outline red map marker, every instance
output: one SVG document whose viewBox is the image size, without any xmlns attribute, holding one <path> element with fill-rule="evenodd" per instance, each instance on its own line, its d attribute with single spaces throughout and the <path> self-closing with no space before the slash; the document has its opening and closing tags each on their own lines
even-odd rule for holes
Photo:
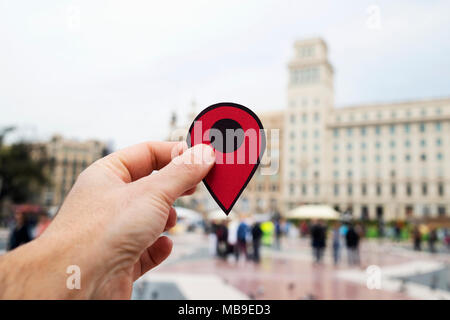
<svg viewBox="0 0 450 320">
<path fill-rule="evenodd" d="M 187 143 L 189 147 L 199 144 L 209 144 L 214 148 L 216 159 L 215 165 L 203 180 L 206 187 L 221 209 L 228 215 L 234 205 L 254 174 L 260 162 L 266 146 L 266 139 L 262 124 L 258 117 L 250 109 L 238 104 L 225 102 L 212 105 L 202 111 L 194 120 L 188 132 Z"/>
</svg>

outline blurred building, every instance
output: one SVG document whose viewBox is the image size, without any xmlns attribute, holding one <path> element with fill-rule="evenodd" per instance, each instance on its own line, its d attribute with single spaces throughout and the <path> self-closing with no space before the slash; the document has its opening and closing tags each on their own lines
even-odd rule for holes
<svg viewBox="0 0 450 320">
<path fill-rule="evenodd" d="M 418 218 L 449 215 L 450 209 L 450 98 L 364 105 L 336 108 L 334 104 L 333 68 L 328 59 L 327 45 L 322 39 L 316 38 L 294 42 L 294 55 L 288 64 L 289 80 L 287 91 L 288 107 L 281 111 L 258 113 L 265 129 L 268 129 L 268 147 L 263 160 L 279 161 L 279 169 L 275 172 L 265 171 L 261 166 L 236 204 L 236 210 L 247 212 L 282 212 L 303 204 L 327 204 L 342 212 L 347 211 L 356 218 L 389 220 L 413 216 Z M 203 186 L 188 201 L 191 207 L 204 209 L 217 208 Z M 187 123 L 179 126 L 175 115 L 171 127 L 177 135 L 185 134 L 177 140 L 185 139 L 188 127 L 198 112 L 193 106 L 189 113 Z M 272 129 L 279 129 L 279 139 L 271 139 Z"/>
<path fill-rule="evenodd" d="M 80 172 L 96 160 L 107 154 L 107 148 L 105 143 L 95 140 L 78 141 L 76 140 L 66 139 L 59 135 L 55 135 L 47 142 L 36 145 L 45 149 L 46 156 L 49 160 L 47 169 L 52 182 L 44 191 L 42 195 L 42 203 L 47 207 L 53 207 L 58 208 L 62 203 L 66 195 L 71 188 Z"/>
<path fill-rule="evenodd" d="M 325 203 L 343 211 L 351 211 L 356 218 L 385 219 L 404 218 L 410 215 L 421 217 L 444 215 L 450 213 L 450 99 L 436 99 L 334 108 L 333 69 L 328 60 L 326 44 L 320 38 L 296 42 L 294 56 L 289 63 L 288 107 L 285 118 L 284 161 L 283 193 L 288 209 L 303 203 Z"/>
</svg>

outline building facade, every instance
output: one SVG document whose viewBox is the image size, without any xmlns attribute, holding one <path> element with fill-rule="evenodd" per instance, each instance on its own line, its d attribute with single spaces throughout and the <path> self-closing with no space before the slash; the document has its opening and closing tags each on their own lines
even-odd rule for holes
<svg viewBox="0 0 450 320">
<path fill-rule="evenodd" d="M 355 218 L 385 220 L 442 216 L 450 215 L 450 98 L 354 106 L 338 108 L 334 106 L 333 68 L 328 59 L 327 44 L 321 39 L 316 38 L 295 42 L 293 57 L 288 64 L 289 80 L 287 91 L 287 108 L 278 111 L 259 113 L 260 118 L 268 133 L 268 147 L 262 163 L 279 163 L 279 168 L 276 172 L 259 169 L 236 204 L 236 211 L 253 213 L 264 212 L 284 212 L 301 204 L 327 204 L 342 212 L 351 212 Z M 191 207 L 207 210 L 215 207 L 214 202 L 202 186 L 188 201 Z M 188 114 L 191 121 L 196 114 L 195 108 Z M 271 140 L 272 132 L 279 137 Z M 182 128 L 185 133 L 190 122 Z"/>
<path fill-rule="evenodd" d="M 106 144 L 102 142 L 94 140 L 81 141 L 66 139 L 59 135 L 55 135 L 47 142 L 38 144 L 45 149 L 45 154 L 48 160 L 48 165 L 46 169 L 51 180 L 49 185 L 44 191 L 42 195 L 42 204 L 47 207 L 52 208 L 58 208 L 62 203 L 66 195 L 69 191 L 80 173 L 88 166 L 96 160 L 107 154 Z"/>
<path fill-rule="evenodd" d="M 356 218 L 385 219 L 401 219 L 413 215 L 417 217 L 448 215 L 450 211 L 450 99 L 437 99 L 335 108 L 333 98 L 333 69 L 327 59 L 327 45 L 320 39 L 295 42 L 295 54 L 289 65 L 288 107 L 285 118 L 284 165 L 285 169 L 283 178 L 286 186 L 283 195 L 288 208 L 305 203 L 325 203 L 343 211 L 351 211 Z"/>
</svg>

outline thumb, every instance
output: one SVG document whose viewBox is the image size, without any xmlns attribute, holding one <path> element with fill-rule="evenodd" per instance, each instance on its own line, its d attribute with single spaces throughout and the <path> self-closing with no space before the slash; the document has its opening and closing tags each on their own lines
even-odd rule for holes
<svg viewBox="0 0 450 320">
<path fill-rule="evenodd" d="M 199 144 L 187 150 L 184 153 L 172 159 L 172 161 L 161 170 L 145 178 L 142 182 L 148 185 L 154 192 L 161 193 L 170 205 L 185 192 L 194 187 L 204 178 L 213 166 L 215 161 L 215 154 L 213 148 L 208 145 L 203 144 Z"/>
</svg>

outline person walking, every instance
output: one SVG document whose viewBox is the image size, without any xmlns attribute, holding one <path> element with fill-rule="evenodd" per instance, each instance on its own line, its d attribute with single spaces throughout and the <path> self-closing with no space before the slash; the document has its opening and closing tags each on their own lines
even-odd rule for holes
<svg viewBox="0 0 450 320">
<path fill-rule="evenodd" d="M 239 222 L 235 220 L 231 220 L 228 225 L 227 247 L 227 257 L 229 253 L 234 254 L 237 263 L 239 255 L 238 249 L 239 251 L 238 244 L 238 232 Z"/>
<path fill-rule="evenodd" d="M 326 244 L 326 235 L 325 228 L 320 220 L 316 222 L 315 222 L 311 228 L 311 243 L 313 251 L 314 261 L 318 264 L 322 262 L 323 252 L 325 248 Z"/>
<path fill-rule="evenodd" d="M 274 247 L 276 250 L 280 250 L 281 248 L 282 227 L 282 224 L 279 218 L 275 222 L 275 240 Z"/>
<path fill-rule="evenodd" d="M 415 226 L 413 232 L 413 242 L 414 250 L 417 251 L 421 251 L 421 244 L 422 236 L 420 231 L 418 227 L 419 226 Z"/>
<path fill-rule="evenodd" d="M 332 239 L 333 259 L 335 267 L 339 262 L 340 258 L 340 256 L 341 238 L 340 229 L 340 225 L 337 221 L 334 225 L 332 233 Z"/>
<path fill-rule="evenodd" d="M 248 225 L 244 222 L 246 221 L 242 220 L 239 225 L 237 229 L 237 237 L 236 256 L 236 260 L 239 260 L 239 257 L 241 252 L 243 253 L 245 258 L 248 258 L 247 249 L 247 243 Z"/>
<path fill-rule="evenodd" d="M 435 228 L 433 228 L 430 232 L 428 237 L 429 251 L 432 253 L 436 253 L 436 247 L 435 245 L 438 239 L 437 233 Z"/>
<path fill-rule="evenodd" d="M 224 259 L 226 258 L 228 251 L 228 229 L 226 225 L 226 222 L 223 222 L 217 227 L 216 231 L 217 243 L 217 250 L 218 256 Z"/>
<path fill-rule="evenodd" d="M 31 241 L 32 239 L 29 224 L 23 212 L 17 212 L 13 215 L 15 220 L 11 228 L 7 249 L 12 250 L 18 247 Z"/>
<path fill-rule="evenodd" d="M 359 253 L 359 242 L 360 236 L 353 225 L 351 224 L 348 229 L 348 230 L 346 234 L 346 241 L 348 260 L 348 264 L 351 265 L 358 265 L 360 264 Z"/>
<path fill-rule="evenodd" d="M 253 256 L 253 260 L 257 263 L 261 262 L 260 261 L 260 248 L 261 244 L 262 232 L 259 221 L 258 223 L 257 221 L 253 226 L 251 231 L 252 235 L 252 240 Z"/>
</svg>

